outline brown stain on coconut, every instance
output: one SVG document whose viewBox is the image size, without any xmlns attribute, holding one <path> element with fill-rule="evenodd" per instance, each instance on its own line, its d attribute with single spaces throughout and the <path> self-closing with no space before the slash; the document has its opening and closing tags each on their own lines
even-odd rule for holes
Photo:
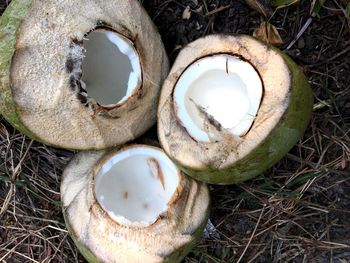
<svg viewBox="0 0 350 263">
<path fill-rule="evenodd" d="M 124 192 L 123 195 L 123 199 L 127 200 L 128 198 L 128 194 L 129 196 L 128 192 Z"/>
<path fill-rule="evenodd" d="M 159 180 L 161 183 L 164 190 L 165 190 L 165 185 L 164 176 L 159 164 L 159 162 L 154 158 L 149 158 L 147 161 L 147 163 L 150 169 L 151 176 L 154 177 L 156 176 Z"/>
</svg>

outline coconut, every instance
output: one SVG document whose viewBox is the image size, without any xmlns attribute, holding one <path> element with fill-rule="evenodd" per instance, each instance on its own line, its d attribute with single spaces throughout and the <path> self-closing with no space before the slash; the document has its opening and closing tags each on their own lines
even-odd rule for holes
<svg viewBox="0 0 350 263">
<path fill-rule="evenodd" d="M 209 194 L 206 185 L 185 176 L 173 163 L 161 149 L 155 147 L 143 145 L 133 145 L 109 151 L 91 152 L 84 152 L 77 155 L 70 163 L 64 171 L 61 187 L 61 195 L 64 215 L 67 227 L 78 248 L 89 262 L 180 262 L 199 239 L 207 222 L 209 208 Z"/>
<path fill-rule="evenodd" d="M 279 50 L 248 36 L 211 35 L 192 42 L 180 52 L 162 88 L 158 111 L 158 136 L 164 150 L 186 173 L 199 180 L 215 184 L 229 184 L 241 182 L 262 173 L 283 157 L 303 135 L 312 114 L 313 98 L 311 90 L 305 77 L 299 68 L 289 57 Z"/>
<path fill-rule="evenodd" d="M 47 144 L 59 147 L 73 149 L 98 149 L 122 144 L 139 136 L 155 123 L 160 86 L 168 71 L 168 60 L 160 37 L 151 20 L 139 2 L 134 0 L 115 1 L 111 0 L 98 1 L 94 0 L 75 1 L 51 0 L 46 1 L 30 0 L 13 0 L 1 18 L 0 23 L 0 110 L 4 117 L 16 128 L 32 138 Z"/>
</svg>

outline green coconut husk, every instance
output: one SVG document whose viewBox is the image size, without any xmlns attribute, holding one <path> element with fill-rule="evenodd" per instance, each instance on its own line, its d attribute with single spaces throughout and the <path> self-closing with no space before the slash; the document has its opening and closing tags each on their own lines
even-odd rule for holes
<svg viewBox="0 0 350 263">
<path fill-rule="evenodd" d="M 250 179 L 262 173 L 281 159 L 298 141 L 302 136 L 309 122 L 313 107 L 313 95 L 307 80 L 297 65 L 285 54 L 272 46 L 268 46 L 249 36 L 212 35 L 198 40 L 190 44 L 181 51 L 163 86 L 158 111 L 158 136 L 164 150 L 184 172 L 198 180 L 213 184 L 234 184 Z M 259 110 L 253 124 L 248 133 L 240 137 L 223 134 L 219 141 L 211 142 L 198 142 L 189 135 L 177 118 L 173 98 L 173 91 L 177 81 L 186 68 L 192 63 L 202 57 L 210 56 L 215 54 L 227 54 L 238 57 L 250 63 L 258 72 L 264 86 L 264 93 Z"/>
<path fill-rule="evenodd" d="M 0 106 L 0 111 L 9 122 L 17 129 L 35 139 L 38 139 L 23 123 L 20 117 L 20 114 L 13 98 L 13 94 L 10 85 L 10 67 L 12 60 L 12 58 L 16 50 L 16 40 L 19 33 L 20 26 L 31 7 L 33 0 L 25 0 L 21 1 L 12 1 L 4 13 L 0 18 L 0 54 L 1 52 L 0 60 L 0 97 L 1 101 Z"/>
</svg>

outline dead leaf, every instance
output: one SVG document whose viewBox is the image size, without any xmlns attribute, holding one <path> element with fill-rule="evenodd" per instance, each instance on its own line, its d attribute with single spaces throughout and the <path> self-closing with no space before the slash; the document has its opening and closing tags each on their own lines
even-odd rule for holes
<svg viewBox="0 0 350 263">
<path fill-rule="evenodd" d="M 278 32 L 276 28 L 271 24 L 267 22 L 262 22 L 259 27 L 254 31 L 253 36 L 262 41 L 268 44 L 274 45 L 275 46 L 279 46 L 283 44 L 283 41 Z"/>
<path fill-rule="evenodd" d="M 266 0 L 245 0 L 246 3 L 252 8 L 266 17 L 270 16 L 272 13 L 272 11 L 268 4 L 268 1 Z"/>
<path fill-rule="evenodd" d="M 1 123 L 0 124 L 0 134 L 5 136 L 8 137 L 9 135 L 9 134 L 5 126 Z"/>
</svg>

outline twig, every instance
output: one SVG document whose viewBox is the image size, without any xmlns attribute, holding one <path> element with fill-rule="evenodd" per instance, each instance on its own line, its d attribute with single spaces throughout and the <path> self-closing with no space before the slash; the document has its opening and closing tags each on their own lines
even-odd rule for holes
<svg viewBox="0 0 350 263">
<path fill-rule="evenodd" d="M 309 67 L 313 67 L 318 66 L 329 63 L 329 62 L 334 60 L 339 57 L 345 54 L 350 51 L 350 46 L 347 47 L 347 48 L 341 51 L 330 58 L 327 59 L 323 61 L 321 61 L 317 63 L 309 65 Z"/>
<path fill-rule="evenodd" d="M 225 10 L 229 8 L 230 8 L 231 5 L 225 5 L 227 6 L 222 6 L 215 9 L 206 13 L 205 16 L 205 17 L 210 16 L 217 13 Z"/>
<path fill-rule="evenodd" d="M 237 262 L 238 263 L 241 261 L 247 250 L 251 242 L 255 235 L 255 233 L 259 224 L 265 209 L 266 205 L 265 203 L 264 205 L 261 212 L 255 227 L 249 240 L 245 248 Z"/>
</svg>

